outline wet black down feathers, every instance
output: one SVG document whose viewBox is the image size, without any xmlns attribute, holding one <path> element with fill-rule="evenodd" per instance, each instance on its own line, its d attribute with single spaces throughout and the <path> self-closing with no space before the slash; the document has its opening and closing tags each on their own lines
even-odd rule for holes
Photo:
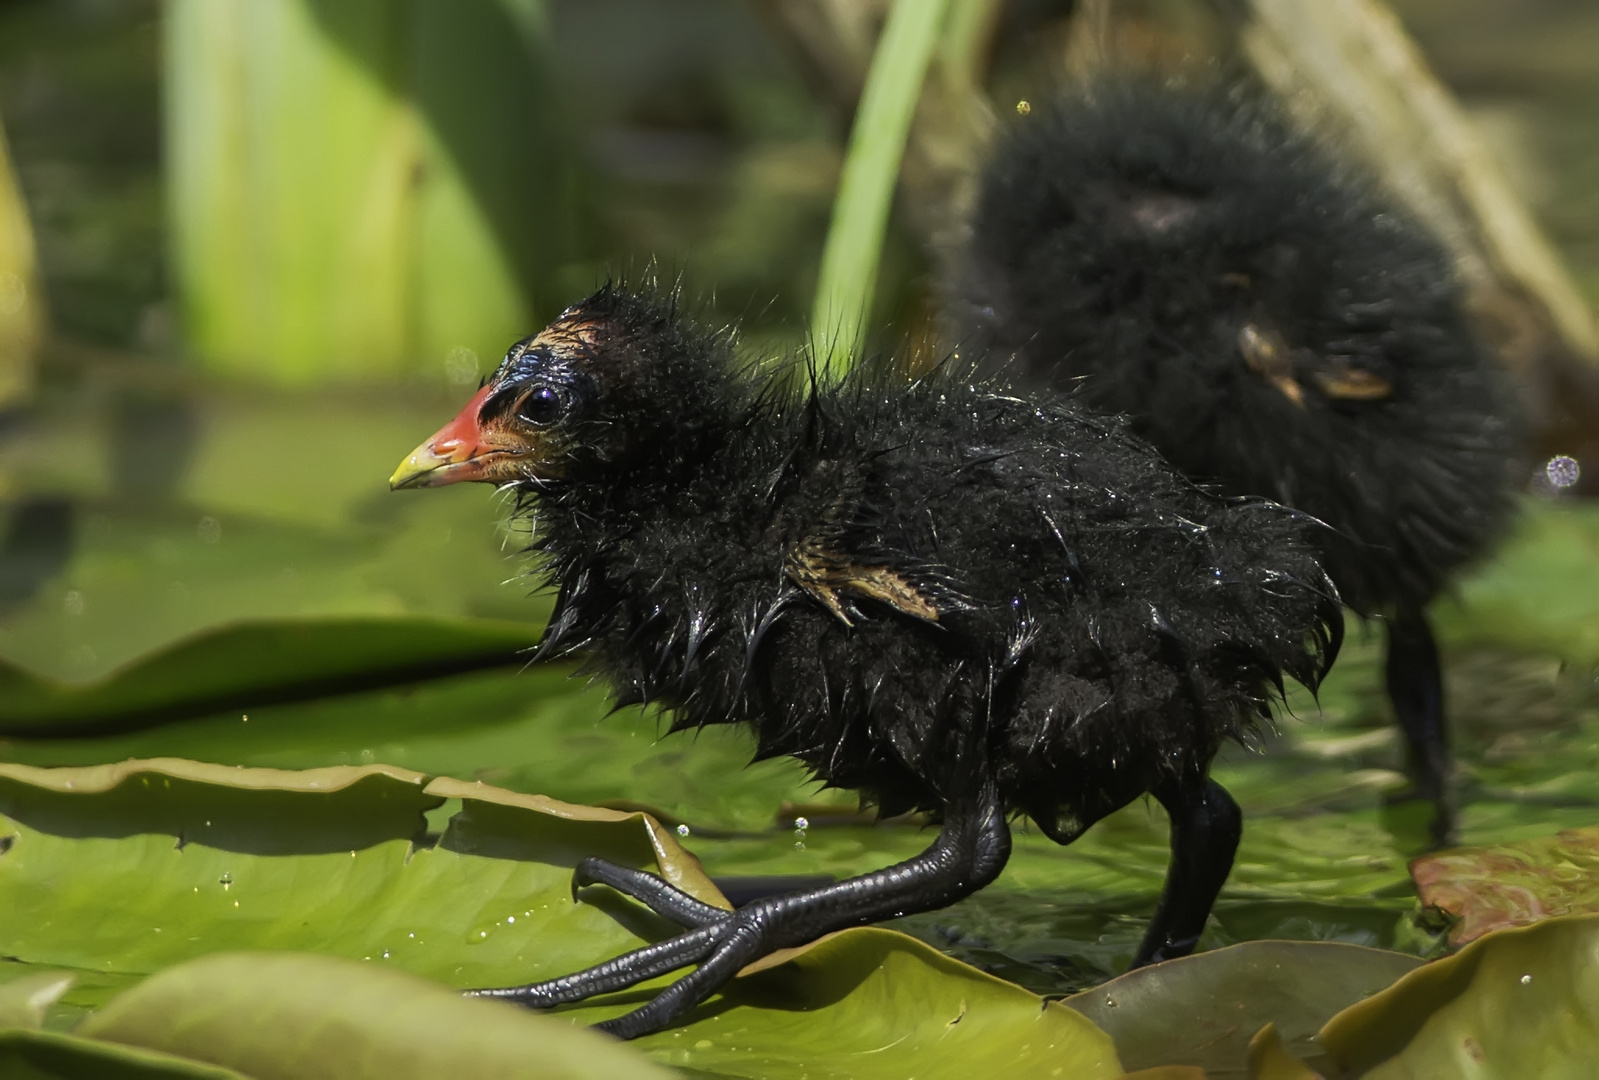
<svg viewBox="0 0 1599 1080">
<path fill-rule="evenodd" d="M 960 328 L 976 348 L 991 346 L 1024 384 L 1077 387 L 1085 405 L 1130 416 L 1133 428 L 1182 471 L 1234 494 L 1263 495 L 1304 510 L 1332 526 L 1314 538 L 1345 602 L 1365 616 L 1422 607 L 1458 567 L 1483 553 L 1508 524 L 1518 472 L 1514 395 L 1468 323 L 1452 263 L 1440 243 L 1350 167 L 1293 128 L 1261 99 L 1217 89 L 1181 89 L 1124 80 L 1103 82 L 1032 112 L 1002 138 L 984 172 L 956 289 Z"/>
<path fill-rule="evenodd" d="M 396 474 L 397 487 L 488 478 L 509 482 L 535 521 L 539 572 L 559 590 L 544 652 L 584 651 L 626 702 L 656 701 L 675 710 L 675 727 L 741 723 L 755 732 L 759 756 L 794 755 L 825 783 L 859 790 L 888 814 L 919 807 L 943 823 L 923 856 L 833 886 L 755 900 L 730 913 L 703 905 L 654 877 L 591 858 L 578 867 L 577 881 L 618 887 L 686 928 L 680 936 L 562 979 L 486 993 L 539 1006 L 558 1005 L 698 964 L 644 1007 L 602 1026 L 625 1037 L 669 1025 L 755 957 L 836 929 L 946 905 L 994 880 L 1010 851 L 1006 817 L 1023 811 L 1061 843 L 1144 792 L 1153 792 L 1173 815 L 1173 866 L 1137 963 L 1189 952 L 1228 871 L 1239 834 L 1237 806 L 1205 774 L 1218 745 L 1266 715 L 1286 676 L 1314 686 L 1335 654 L 1342 627 L 1336 596 L 1302 535 L 1306 519 L 1272 502 L 1225 500 L 1195 488 L 1114 419 L 1091 416 L 1047 393 L 1023 399 L 948 365 L 916 381 L 860 370 L 836 388 L 787 389 L 735 361 L 726 336 L 699 331 L 665 300 L 609 287 L 570 309 L 542 333 L 515 346 L 475 403 Z"/>
<path fill-rule="evenodd" d="M 1322 572 L 1301 539 L 1307 523 L 1273 503 L 1217 500 L 1184 481 L 1114 419 L 1091 416 L 1045 397 L 1027 401 L 942 371 L 909 386 L 861 373 L 842 387 L 794 396 L 754 382 L 734 365 L 724 339 L 696 331 L 667 305 L 608 288 L 564 316 L 595 325 L 597 361 L 577 361 L 578 370 L 628 373 L 629 385 L 590 383 L 599 452 L 580 435 L 564 477 L 523 487 L 524 508 L 535 516 L 544 575 L 559 588 L 545 649 L 588 649 L 625 702 L 656 701 L 675 709 L 675 728 L 745 722 L 757 733 L 759 757 L 793 755 L 831 785 L 863 791 L 887 814 L 940 808 L 958 770 L 976 767 L 957 750 L 975 725 L 1006 804 L 1061 836 L 1148 791 L 1164 776 L 1200 776 L 1220 743 L 1266 712 L 1283 674 L 1314 686 L 1337 617 Z M 514 349 L 506 371 L 536 373 L 549 363 Z"/>
</svg>

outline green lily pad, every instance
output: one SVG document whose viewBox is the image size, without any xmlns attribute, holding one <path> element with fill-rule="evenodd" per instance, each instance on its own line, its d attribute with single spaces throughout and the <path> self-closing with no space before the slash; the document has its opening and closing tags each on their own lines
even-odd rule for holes
<svg viewBox="0 0 1599 1080">
<path fill-rule="evenodd" d="M 1121 1060 L 1131 1069 L 1177 1064 L 1201 1066 L 1214 1078 L 1247 1076 L 1250 1038 L 1267 1023 L 1272 1023 L 1290 1047 L 1306 1058 L 1318 1052 L 1312 1040 L 1319 1027 L 1341 1009 L 1389 985 L 1422 962 L 1413 956 L 1333 942 L 1253 941 L 1141 968 L 1063 1001 L 1113 1035 Z"/>
<path fill-rule="evenodd" d="M 384 766 L 287 772 L 155 760 L 76 770 L 0 766 L 0 834 L 10 841 L 0 861 L 0 890 L 8 917 L 0 927 L 0 952 L 29 962 L 125 973 L 149 973 L 199 955 L 241 947 L 307 950 L 391 963 L 460 986 L 502 984 L 583 967 L 665 931 L 658 921 L 622 906 L 619 921 L 594 903 L 573 904 L 568 881 L 577 857 L 592 854 L 657 870 L 656 851 L 669 852 L 664 873 L 709 901 L 719 897 L 692 860 L 643 815 L 550 805 L 513 815 L 505 834 L 494 832 L 493 800 L 528 798 L 472 785 L 472 800 L 434 845 L 427 842 L 424 812 L 454 795 L 425 791 L 421 775 Z"/>
<path fill-rule="evenodd" d="M 58 1032 L 13 1029 L 0 1031 L 0 1075 L 21 1080 L 252 1080 L 233 1070 L 144 1049 L 77 1037 Z"/>
<path fill-rule="evenodd" d="M 1459 585 L 1458 603 L 1438 604 L 1434 619 L 1445 643 L 1493 643 L 1560 656 L 1574 663 L 1599 664 L 1599 577 L 1593 570 L 1599 563 L 1599 507 L 1586 503 L 1549 504 L 1530 501 L 1512 536 L 1483 566 Z"/>
<path fill-rule="evenodd" d="M 1432 962 L 1400 979 L 1394 985 L 1332 1017 L 1316 1038 L 1345 1072 L 1371 1080 L 1442 1080 L 1466 1076 L 1484 1080 L 1536 1077 L 1540 1080 L 1591 1078 L 1599 1039 L 1599 916 L 1571 916 L 1487 934 L 1453 956 Z"/>
<path fill-rule="evenodd" d="M 244 948 L 311 951 L 401 969 L 456 987 L 512 984 L 580 969 L 672 932 L 660 919 L 602 887 L 570 895 L 571 867 L 588 854 L 654 870 L 708 903 L 726 903 L 673 833 L 641 813 L 589 808 L 442 777 L 422 786 L 420 774 L 383 766 L 290 772 L 153 760 L 82 769 L 0 768 L 0 834 L 9 842 L 0 862 L 0 953 L 30 962 L 94 971 L 149 974 L 215 952 Z M 798 1077 L 937 1076 L 972 1072 L 1001 1057 L 1018 1077 L 1121 1075 L 1111 1041 L 1082 1017 L 890 931 L 871 929 L 837 935 L 739 980 L 694 1013 L 687 1024 L 639 1043 L 656 1060 L 704 1075 Z M 654 991 L 646 987 L 565 1012 L 585 1023 L 624 1011 Z M 422 834 L 423 814 L 447 799 L 461 804 L 436 842 Z"/>
<path fill-rule="evenodd" d="M 483 621 L 391 618 L 245 623 L 216 629 L 169 647 L 90 684 L 62 683 L 0 661 L 0 731 L 15 735 L 52 736 L 105 733 L 224 710 L 234 711 L 276 702 L 301 700 L 401 683 L 410 683 L 473 669 L 522 662 L 541 632 L 524 624 Z"/>
<path fill-rule="evenodd" d="M 979 1076 L 1002 1069 L 1010 1077 L 1120 1078 L 1123 1074 L 1111 1038 L 1077 1013 L 961 963 L 908 936 L 878 927 L 845 931 L 755 965 L 680 1028 L 641 1038 L 637 1043 L 658 1060 L 698 1075 L 856 1080 Z M 598 1004 L 570 1011 L 588 1021 L 626 1011 L 621 1005 Z"/>
<path fill-rule="evenodd" d="M 227 1066 L 256 1080 L 428 1080 L 446 1076 L 461 1080 L 660 1080 L 673 1074 L 616 1041 L 531 1011 L 489 1001 L 464 998 L 439 985 L 401 972 L 333 957 L 291 953 L 234 953 L 208 957 L 166 969 L 121 996 L 80 1025 L 78 1034 Z"/>
<path fill-rule="evenodd" d="M 1287 1050 L 1280 1034 L 1273 1023 L 1268 1023 L 1249 1041 L 1248 1075 L 1250 1080 L 1321 1080 L 1321 1075 Z"/>
<path fill-rule="evenodd" d="M 71 973 L 56 971 L 36 971 L 0 984 L 0 1029 L 16 1028 L 35 1029 L 42 1027 L 48 1010 L 71 988 L 75 978 Z"/>
<path fill-rule="evenodd" d="M 1599 913 L 1599 827 L 1563 831 L 1553 836 L 1482 848 L 1459 848 L 1427 855 L 1411 861 L 1410 868 L 1422 904 L 1440 911 L 1455 919 L 1448 934 L 1451 945 L 1461 946 L 1497 929 L 1526 925 L 1553 916 Z"/>
</svg>

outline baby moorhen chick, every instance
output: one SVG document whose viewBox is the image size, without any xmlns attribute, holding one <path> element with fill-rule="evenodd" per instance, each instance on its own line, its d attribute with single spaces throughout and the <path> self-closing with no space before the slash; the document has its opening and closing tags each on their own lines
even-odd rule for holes
<svg viewBox="0 0 1599 1080">
<path fill-rule="evenodd" d="M 1508 524 L 1517 474 L 1513 393 L 1468 323 L 1449 256 L 1425 230 L 1256 99 L 1113 78 L 1030 114 L 1004 137 L 984 171 L 955 290 L 958 330 L 1023 385 L 1078 389 L 1082 404 L 1131 417 L 1132 428 L 1185 474 L 1235 495 L 1262 495 L 1302 510 L 1329 525 L 1313 538 L 1345 602 L 1363 616 L 1381 618 L 1387 632 L 1386 684 L 1406 740 L 1414 794 L 1434 801 L 1434 842 L 1447 843 L 1453 828 L 1438 657 L 1425 609 L 1454 571 L 1487 548 Z"/>
<path fill-rule="evenodd" d="M 577 868 L 578 884 L 609 884 L 686 928 L 683 934 L 566 978 L 485 993 L 543 1008 L 608 992 L 696 963 L 699 967 L 637 1010 L 601 1026 L 626 1038 L 670 1025 L 755 958 L 837 929 L 945 906 L 993 881 L 1009 857 L 1008 814 L 1024 812 L 1061 844 L 1146 791 L 1170 811 L 1173 858 L 1164 893 L 1136 963 L 1188 953 L 1231 866 L 1241 827 L 1237 806 L 1206 772 L 1219 743 L 1263 715 L 1284 674 L 1313 686 L 1335 653 L 1343 626 L 1335 594 L 1300 534 L 1303 518 L 1271 502 L 1223 500 L 1197 490 L 1113 420 L 1084 415 L 1045 397 L 1023 401 L 944 369 L 912 383 L 860 372 L 838 388 L 788 392 L 734 364 L 727 338 L 697 330 L 666 301 L 607 286 L 517 346 L 463 412 L 400 466 L 396 489 L 477 480 L 507 485 L 535 518 L 542 574 L 559 589 L 543 651 L 589 650 L 624 702 L 658 701 L 677 710 L 676 727 L 743 722 L 756 733 L 759 756 L 794 755 L 824 782 L 861 791 L 887 815 L 920 808 L 942 821 L 939 837 L 917 858 L 830 886 L 752 901 L 732 912 L 704 905 L 650 874 L 589 858 Z"/>
</svg>

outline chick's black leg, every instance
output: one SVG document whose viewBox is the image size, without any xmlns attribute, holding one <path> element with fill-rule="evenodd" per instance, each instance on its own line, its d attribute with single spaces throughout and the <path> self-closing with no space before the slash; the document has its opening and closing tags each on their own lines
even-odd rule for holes
<svg viewBox="0 0 1599 1080">
<path fill-rule="evenodd" d="M 1171 858 L 1162 897 L 1131 967 L 1135 968 L 1191 953 L 1201 935 L 1213 905 L 1231 869 L 1242 830 L 1241 812 L 1232 797 L 1216 781 L 1206 778 L 1200 781 L 1174 782 L 1152 792 L 1170 814 Z"/>
<path fill-rule="evenodd" d="M 1427 617 L 1420 608 L 1402 607 L 1386 620 L 1387 633 L 1386 684 L 1397 717 L 1405 737 L 1407 768 L 1414 784 L 1414 795 L 1431 801 L 1437 809 L 1431 825 L 1433 843 L 1440 846 L 1450 844 L 1454 831 L 1454 817 L 1449 788 L 1451 756 L 1444 720 L 1440 666 L 1436 644 Z"/>
<path fill-rule="evenodd" d="M 939 838 L 921 855 L 883 870 L 813 890 L 756 900 L 731 913 L 707 907 L 651 876 L 589 859 L 577 871 L 580 882 L 601 881 L 692 928 L 684 933 L 572 975 L 518 987 L 474 992 L 535 1007 L 549 1007 L 620 989 L 695 963 L 700 966 L 638 1009 L 597 1026 L 619 1037 L 630 1038 L 671 1026 L 753 960 L 778 949 L 803 944 L 834 930 L 942 907 L 983 887 L 997 877 L 1010 853 L 1010 836 L 996 788 L 989 782 L 974 796 L 949 802 Z"/>
</svg>

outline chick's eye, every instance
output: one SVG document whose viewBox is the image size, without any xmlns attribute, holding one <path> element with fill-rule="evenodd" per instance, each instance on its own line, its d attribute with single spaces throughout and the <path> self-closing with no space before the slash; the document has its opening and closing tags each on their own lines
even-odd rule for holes
<svg viewBox="0 0 1599 1080">
<path fill-rule="evenodd" d="M 562 396 L 555 388 L 545 385 L 530 390 L 519 402 L 516 410 L 520 419 L 534 426 L 547 426 L 559 419 L 564 410 L 564 401 Z"/>
</svg>

